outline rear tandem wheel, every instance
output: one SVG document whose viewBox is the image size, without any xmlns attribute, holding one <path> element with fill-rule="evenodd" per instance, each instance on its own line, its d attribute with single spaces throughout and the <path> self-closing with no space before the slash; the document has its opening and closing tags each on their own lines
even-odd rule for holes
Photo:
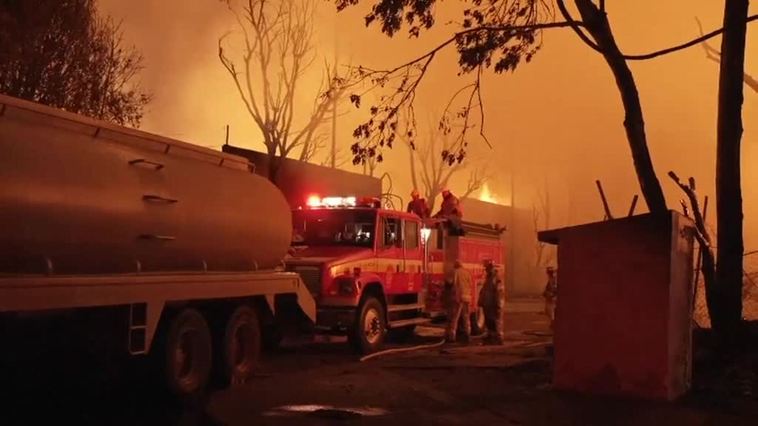
<svg viewBox="0 0 758 426">
<path fill-rule="evenodd" d="M 184 308 L 170 320 L 164 338 L 159 341 L 160 349 L 157 355 L 160 357 L 164 383 L 172 394 L 183 400 L 191 399 L 203 393 L 209 381 L 212 364 L 212 345 L 211 334 L 207 322 L 200 312 L 191 308 Z"/>
</svg>

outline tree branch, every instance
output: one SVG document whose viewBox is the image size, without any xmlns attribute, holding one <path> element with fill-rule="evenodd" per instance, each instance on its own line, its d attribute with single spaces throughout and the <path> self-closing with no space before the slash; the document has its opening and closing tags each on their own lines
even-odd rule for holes
<svg viewBox="0 0 758 426">
<path fill-rule="evenodd" d="M 629 55 L 624 55 L 624 58 L 628 60 L 648 60 L 682 50 L 686 49 L 693 46 L 706 41 L 723 33 L 725 30 L 723 27 L 718 29 L 684 43 L 667 48 L 645 54 Z M 758 15 L 753 15 L 746 18 L 746 23 L 750 23 L 758 19 Z"/>
<path fill-rule="evenodd" d="M 703 41 L 702 44 L 706 54 L 706 58 L 720 64 L 721 56 L 721 52 L 707 43 L 707 41 Z M 758 81 L 748 73 L 743 71 L 743 80 L 746 85 L 754 91 L 758 93 Z M 695 18 L 699 28 L 700 34 L 703 35 L 703 31 L 702 24 L 698 18 Z"/>
<path fill-rule="evenodd" d="M 570 13 L 565 5 L 564 0 L 557 0 L 557 5 L 561 14 L 568 23 L 570 27 L 584 43 L 592 49 L 602 54 L 601 48 L 586 35 L 582 29 L 583 25 L 578 21 L 574 20 Z"/>
</svg>

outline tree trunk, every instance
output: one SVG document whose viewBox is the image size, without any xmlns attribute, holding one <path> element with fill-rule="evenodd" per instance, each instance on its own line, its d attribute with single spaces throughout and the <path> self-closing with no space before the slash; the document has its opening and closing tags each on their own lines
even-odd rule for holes
<svg viewBox="0 0 758 426">
<path fill-rule="evenodd" d="M 712 303 L 715 308 L 711 315 L 712 325 L 717 334 L 729 341 L 738 331 L 742 315 L 742 300 L 743 222 L 741 188 L 740 151 L 742 128 L 743 81 L 746 32 L 746 19 L 748 15 L 749 0 L 725 0 L 724 25 L 725 30 L 722 39 L 718 103 L 716 185 L 717 197 L 717 289 L 714 293 L 716 298 Z"/>
<path fill-rule="evenodd" d="M 600 10 L 591 0 L 574 0 L 586 27 L 602 51 L 604 58 L 613 72 L 622 100 L 625 111 L 624 125 L 641 191 L 650 211 L 654 213 L 662 213 L 667 211 L 666 202 L 648 150 L 645 131 L 642 109 L 635 81 L 631 72 L 616 43 L 605 12 Z"/>
<path fill-rule="evenodd" d="M 276 185 L 280 167 L 283 160 L 277 154 L 275 145 L 266 144 L 267 148 L 268 162 L 267 167 L 268 165 L 267 174 L 269 180 Z"/>
</svg>

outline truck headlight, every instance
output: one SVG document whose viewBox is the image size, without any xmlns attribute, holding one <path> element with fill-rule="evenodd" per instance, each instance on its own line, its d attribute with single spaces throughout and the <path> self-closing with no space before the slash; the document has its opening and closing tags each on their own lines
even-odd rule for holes
<svg viewBox="0 0 758 426">
<path fill-rule="evenodd" d="M 340 295 L 347 296 L 355 295 L 357 292 L 356 281 L 354 277 L 350 276 L 342 276 L 335 278 L 335 285 Z"/>
</svg>

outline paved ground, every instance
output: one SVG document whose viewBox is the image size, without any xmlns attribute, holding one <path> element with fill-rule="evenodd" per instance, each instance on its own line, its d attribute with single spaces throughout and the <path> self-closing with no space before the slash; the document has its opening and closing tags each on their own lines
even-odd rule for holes
<svg viewBox="0 0 758 426">
<path fill-rule="evenodd" d="M 758 404 L 755 400 L 723 398 L 699 391 L 675 404 L 656 403 L 581 396 L 553 391 L 550 387 L 550 338 L 545 318 L 534 312 L 540 305 L 527 301 L 509 304 L 506 320 L 508 332 L 506 345 L 484 346 L 476 340 L 469 346 L 446 346 L 386 356 L 361 362 L 342 341 L 311 341 L 304 339 L 287 342 L 279 353 L 269 355 L 262 370 L 254 382 L 239 388 L 215 392 L 195 410 L 180 409 L 160 402 L 139 384 L 111 389 L 107 386 L 94 392 L 51 383 L 35 400 L 17 404 L 5 397 L 0 400 L 7 405 L 0 410 L 0 424 L 33 424 L 51 414 L 55 423 L 113 425 L 334 425 L 481 425 L 753 425 L 758 424 Z M 431 344 L 440 340 L 442 331 L 439 327 L 424 327 L 412 344 Z"/>
</svg>

